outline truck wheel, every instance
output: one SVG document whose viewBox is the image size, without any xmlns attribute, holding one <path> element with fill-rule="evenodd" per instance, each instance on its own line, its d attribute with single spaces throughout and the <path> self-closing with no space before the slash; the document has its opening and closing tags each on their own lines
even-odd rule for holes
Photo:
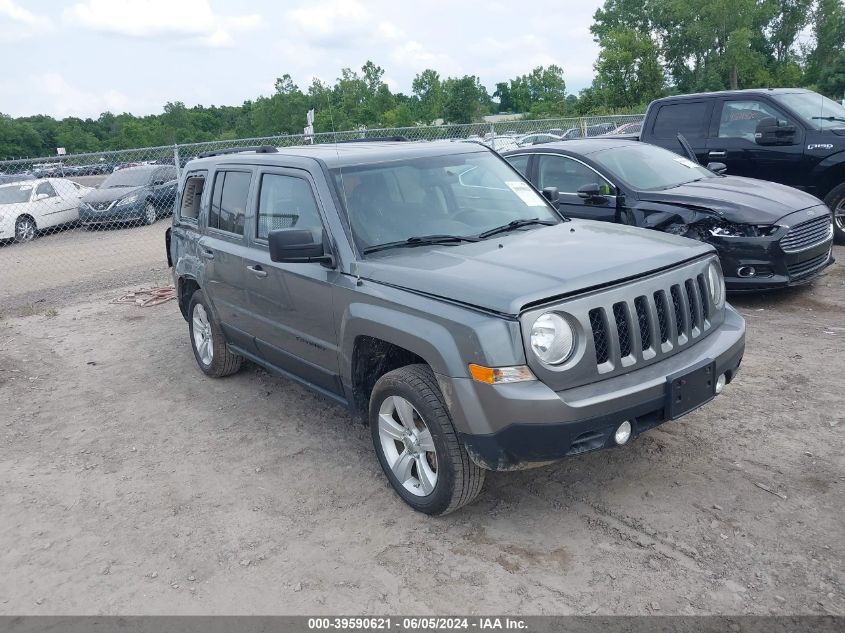
<svg viewBox="0 0 845 633">
<path fill-rule="evenodd" d="M 189 330 L 192 349 L 199 368 L 207 375 L 216 378 L 231 375 L 239 370 L 243 359 L 230 351 L 227 346 L 221 329 L 214 318 L 210 308 L 202 290 L 197 290 L 193 293 L 189 306 Z"/>
<path fill-rule="evenodd" d="M 417 364 L 403 367 L 387 373 L 377 381 L 370 400 L 369 417 L 372 438 L 379 461 L 389 481 L 399 496 L 415 510 L 431 515 L 445 515 L 471 502 L 480 493 L 486 473 L 470 459 L 454 428 L 441 392 L 433 373 L 427 365 Z"/>
<path fill-rule="evenodd" d="M 832 212 L 833 216 L 834 240 L 839 244 L 845 244 L 845 183 L 842 183 L 832 189 L 825 198 L 825 202 Z"/>
</svg>

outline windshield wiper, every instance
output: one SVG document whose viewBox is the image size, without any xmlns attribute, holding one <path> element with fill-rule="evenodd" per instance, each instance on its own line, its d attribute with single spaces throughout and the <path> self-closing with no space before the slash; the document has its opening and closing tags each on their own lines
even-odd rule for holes
<svg viewBox="0 0 845 633">
<path fill-rule="evenodd" d="M 476 242 L 480 240 L 474 237 L 451 235 L 427 235 L 425 236 L 413 236 L 406 239 L 372 246 L 364 248 L 362 252 L 368 254 L 388 249 L 413 247 L 427 245 L 443 245 L 456 244 L 466 242 Z"/>
<path fill-rule="evenodd" d="M 514 220 L 504 225 L 499 226 L 480 233 L 477 237 L 480 239 L 484 239 L 495 235 L 507 232 L 526 226 L 533 225 L 542 225 L 549 226 L 557 224 L 557 222 L 553 220 L 541 220 L 538 218 L 533 218 L 529 219 L 520 219 Z"/>
<path fill-rule="evenodd" d="M 834 121 L 838 121 L 845 122 L 845 117 L 840 117 L 830 115 L 832 116 L 814 116 L 810 119 L 819 120 Z"/>
</svg>

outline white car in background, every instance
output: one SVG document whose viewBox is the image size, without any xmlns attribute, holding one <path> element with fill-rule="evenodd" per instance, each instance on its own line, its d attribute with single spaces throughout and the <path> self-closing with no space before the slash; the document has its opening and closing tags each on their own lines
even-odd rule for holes
<svg viewBox="0 0 845 633">
<path fill-rule="evenodd" d="M 43 178 L 0 185 L 0 240 L 12 239 L 18 242 L 27 242 L 35 238 L 39 231 L 78 221 L 78 208 L 81 198 L 93 189 L 67 179 L 57 178 Z"/>
</svg>

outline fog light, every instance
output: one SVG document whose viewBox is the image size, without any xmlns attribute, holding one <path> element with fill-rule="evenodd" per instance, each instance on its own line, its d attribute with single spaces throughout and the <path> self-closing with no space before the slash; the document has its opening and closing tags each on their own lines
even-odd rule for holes
<svg viewBox="0 0 845 633">
<path fill-rule="evenodd" d="M 756 276 L 756 269 L 752 266 L 743 266 L 739 267 L 737 272 L 738 276 L 744 278 L 748 278 Z"/>
<path fill-rule="evenodd" d="M 717 379 L 715 388 L 715 392 L 717 395 L 722 392 L 726 383 L 726 378 L 725 374 L 721 374 Z"/>
<path fill-rule="evenodd" d="M 624 421 L 620 425 L 615 432 L 614 439 L 617 445 L 623 445 L 627 443 L 631 436 L 632 431 L 632 427 L 630 421 Z"/>
</svg>

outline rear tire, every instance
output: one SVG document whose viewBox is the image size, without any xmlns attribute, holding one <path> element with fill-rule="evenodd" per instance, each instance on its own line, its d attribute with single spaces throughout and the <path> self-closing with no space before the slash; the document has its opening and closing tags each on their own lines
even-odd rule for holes
<svg viewBox="0 0 845 633">
<path fill-rule="evenodd" d="M 215 378 L 224 377 L 235 373 L 240 369 L 243 358 L 231 352 L 227 347 L 223 333 L 212 312 L 202 290 L 196 290 L 190 299 L 188 314 L 189 333 L 192 349 L 199 368 L 207 375 Z"/>
<path fill-rule="evenodd" d="M 845 183 L 842 183 L 832 189 L 825 198 L 825 202 L 832 212 L 833 216 L 834 239 L 837 244 L 845 244 Z"/>
<path fill-rule="evenodd" d="M 158 218 L 157 215 L 157 208 L 149 201 L 145 203 L 144 212 L 141 218 L 142 225 L 148 226 L 154 224 Z"/>
<path fill-rule="evenodd" d="M 481 491 L 486 473 L 471 460 L 454 427 L 434 373 L 427 365 L 416 364 L 399 368 L 383 375 L 376 383 L 370 400 L 369 420 L 373 442 L 378 459 L 395 492 L 416 511 L 435 516 L 448 514 L 473 501 Z"/>
</svg>

